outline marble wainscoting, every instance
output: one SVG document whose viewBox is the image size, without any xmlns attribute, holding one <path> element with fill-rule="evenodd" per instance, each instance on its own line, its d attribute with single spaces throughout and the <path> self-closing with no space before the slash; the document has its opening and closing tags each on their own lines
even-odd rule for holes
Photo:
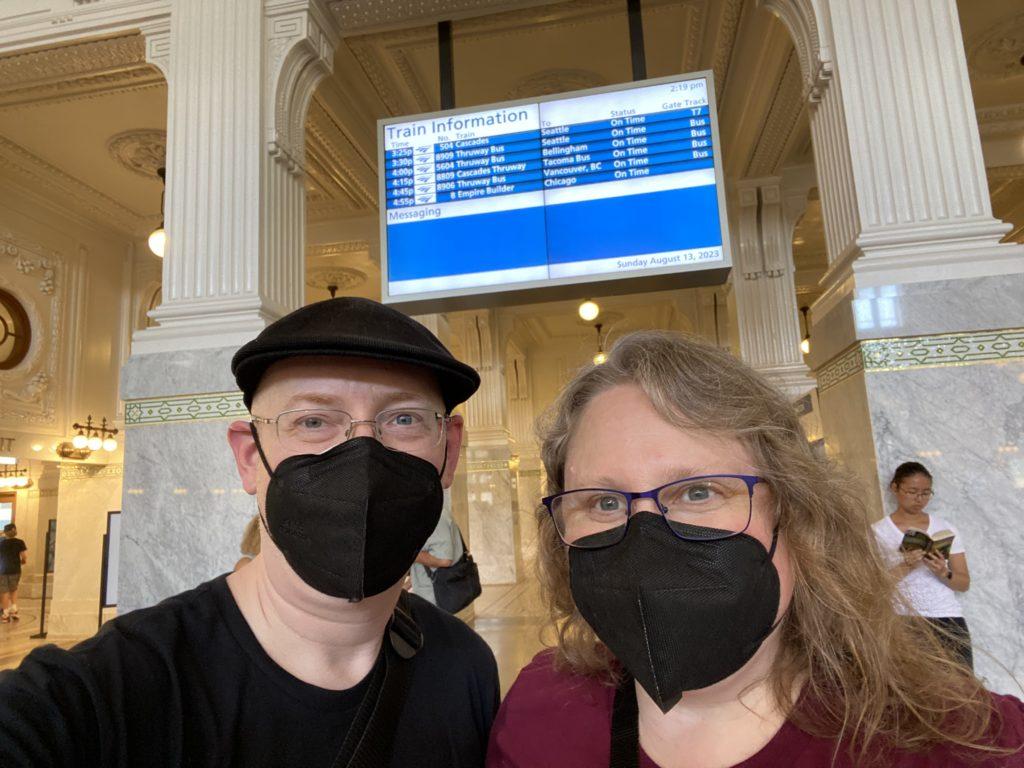
<svg viewBox="0 0 1024 768">
<path fill-rule="evenodd" d="M 228 418 L 131 427 L 127 428 L 119 594 L 121 612 L 150 605 L 230 570 L 239 557 L 239 544 L 244 526 L 256 511 L 255 499 L 242 489 L 226 435 Z"/>
<path fill-rule="evenodd" d="M 119 594 L 121 612 L 144 607 L 228 571 L 238 559 L 242 529 L 257 509 L 253 497 L 243 491 L 225 434 L 232 419 L 249 419 L 230 372 L 230 360 L 236 348 L 222 348 L 133 355 L 122 370 L 122 396 L 125 400 L 125 466 Z"/>
<path fill-rule="evenodd" d="M 896 465 L 912 459 L 923 463 L 934 475 L 935 496 L 927 511 L 947 519 L 957 527 L 965 545 L 973 585 L 961 599 L 974 641 L 976 670 L 993 690 L 1021 696 L 1024 683 L 1024 557 L 1024 515 L 1024 359 L 987 364 L 961 365 L 873 372 L 868 374 L 866 383 L 878 460 L 878 484 L 888 512 L 896 506 L 886 486 Z"/>
<path fill-rule="evenodd" d="M 106 531 L 108 512 L 121 509 L 122 465 L 64 464 L 61 469 L 58 493 L 57 536 L 55 555 L 52 600 L 49 616 L 48 632 L 56 636 L 80 636 L 92 634 L 98 629 L 103 537 Z"/>
<path fill-rule="evenodd" d="M 482 444 L 472 436 L 466 452 L 466 472 L 472 552 L 480 571 L 481 583 L 486 584 L 514 584 L 517 580 L 517 555 L 519 547 L 517 504 L 513 492 L 512 473 L 509 467 L 510 452 L 507 441 L 503 444 Z"/>
</svg>

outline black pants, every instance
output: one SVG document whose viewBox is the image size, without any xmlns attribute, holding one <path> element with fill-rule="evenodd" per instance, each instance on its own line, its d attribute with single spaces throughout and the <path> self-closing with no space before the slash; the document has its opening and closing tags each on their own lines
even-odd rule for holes
<svg viewBox="0 0 1024 768">
<path fill-rule="evenodd" d="M 961 617 L 946 617 L 942 618 L 927 618 L 926 620 L 930 625 L 945 631 L 938 633 L 941 642 L 959 658 L 963 664 L 973 671 L 973 657 L 970 634 L 966 621 Z"/>
</svg>

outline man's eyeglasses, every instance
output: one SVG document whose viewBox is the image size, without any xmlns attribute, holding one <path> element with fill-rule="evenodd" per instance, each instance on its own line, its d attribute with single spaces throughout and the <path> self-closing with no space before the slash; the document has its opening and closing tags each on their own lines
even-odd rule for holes
<svg viewBox="0 0 1024 768">
<path fill-rule="evenodd" d="M 646 498 L 653 499 L 672 533 L 681 539 L 710 541 L 734 536 L 745 531 L 749 526 L 752 515 L 752 501 L 755 484 L 766 482 L 762 477 L 744 475 L 709 475 L 682 479 L 644 492 L 629 492 L 613 489 L 591 488 L 573 490 L 545 497 L 542 502 L 551 515 L 557 531 L 565 544 L 579 548 L 598 548 L 617 543 L 624 538 L 634 501 Z"/>
<path fill-rule="evenodd" d="M 357 420 L 345 411 L 328 409 L 299 409 L 282 412 L 276 418 L 250 417 L 255 424 L 274 425 L 276 437 L 282 448 L 291 453 L 321 453 L 351 438 L 358 424 L 372 424 L 375 438 L 386 447 L 405 452 L 427 450 L 439 444 L 450 417 L 428 408 L 397 408 L 381 411 L 373 420 Z"/>
</svg>

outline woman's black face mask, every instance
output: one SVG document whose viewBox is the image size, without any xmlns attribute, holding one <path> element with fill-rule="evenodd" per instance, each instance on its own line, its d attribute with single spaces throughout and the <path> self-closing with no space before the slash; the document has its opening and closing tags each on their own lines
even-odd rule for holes
<svg viewBox="0 0 1024 768">
<path fill-rule="evenodd" d="M 428 461 L 406 453 L 388 449 L 372 437 L 354 437 L 321 454 L 304 454 L 287 457 L 271 471 L 253 426 L 258 451 L 270 477 L 265 504 L 265 525 L 271 538 L 292 569 L 309 586 L 325 594 L 354 601 L 383 592 L 402 579 L 438 523 L 444 498 L 438 470 Z"/>
<path fill-rule="evenodd" d="M 773 629 L 780 601 L 780 580 L 773 561 L 778 529 L 774 531 L 770 550 L 745 532 L 719 540 L 695 541 L 678 538 L 657 514 L 639 513 L 631 519 L 625 536 L 620 542 L 600 549 L 569 549 L 571 593 L 580 612 L 597 635 L 665 713 L 679 701 L 684 691 L 704 688 L 731 676 L 748 662 Z M 685 524 L 669 523 L 685 530 Z"/>
</svg>

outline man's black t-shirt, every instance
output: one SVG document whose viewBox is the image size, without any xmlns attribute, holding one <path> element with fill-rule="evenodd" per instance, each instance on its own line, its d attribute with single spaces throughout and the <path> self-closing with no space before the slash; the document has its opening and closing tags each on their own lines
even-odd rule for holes
<svg viewBox="0 0 1024 768">
<path fill-rule="evenodd" d="M 370 678 L 345 691 L 330 691 L 302 682 L 282 669 L 263 651 L 242 615 L 223 576 L 150 608 L 135 611 L 108 623 L 98 635 L 65 652 L 51 645 L 34 650 L 17 670 L 0 673 L 0 765 L 9 768 L 63 766 L 141 767 L 182 766 L 293 766 L 330 768 Z M 396 732 L 392 765 L 396 768 L 457 768 L 483 766 L 489 730 L 498 706 L 499 688 L 495 659 L 484 641 L 460 621 L 412 595 L 409 606 L 424 636 L 424 646 L 415 657 L 408 695 Z"/>
<path fill-rule="evenodd" d="M 0 575 L 20 575 L 22 571 L 20 553 L 26 551 L 27 548 L 23 540 L 19 538 L 8 538 L 4 537 L 0 539 Z"/>
</svg>

